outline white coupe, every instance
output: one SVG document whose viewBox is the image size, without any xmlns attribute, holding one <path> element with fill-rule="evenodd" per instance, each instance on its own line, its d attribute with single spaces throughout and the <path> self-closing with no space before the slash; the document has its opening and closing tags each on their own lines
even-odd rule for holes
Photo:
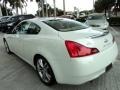
<svg viewBox="0 0 120 90">
<path fill-rule="evenodd" d="M 106 31 L 102 30 L 93 30 L 89 27 L 79 22 L 73 20 L 60 18 L 33 18 L 35 19 L 31 19 L 23 21 L 16 26 L 11 33 L 7 34 L 5 34 L 3 39 L 6 50 L 9 53 L 13 52 L 35 68 L 42 82 L 47 85 L 51 85 L 55 84 L 55 82 L 63 84 L 81 84 L 92 80 L 98 77 L 102 74 L 110 69 L 118 54 L 118 51 L 116 43 L 113 37 L 109 31 L 107 29 Z"/>
</svg>

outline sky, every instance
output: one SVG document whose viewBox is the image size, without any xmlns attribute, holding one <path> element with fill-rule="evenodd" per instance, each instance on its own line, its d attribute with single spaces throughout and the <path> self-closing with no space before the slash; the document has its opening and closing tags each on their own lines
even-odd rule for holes
<svg viewBox="0 0 120 90">
<path fill-rule="evenodd" d="M 84 10 L 88 10 L 93 9 L 93 0 L 65 0 L 66 5 L 65 8 L 66 6 L 66 11 L 73 11 L 75 6 L 76 7 L 81 11 Z M 35 14 L 38 8 L 38 6 L 36 2 L 28 2 L 27 11 L 28 14 Z M 63 9 L 63 0 L 56 0 L 56 7 L 61 8 L 59 9 Z M 47 1 L 53 8 L 53 0 L 47 0 Z M 25 10 L 24 8 L 23 11 Z"/>
</svg>

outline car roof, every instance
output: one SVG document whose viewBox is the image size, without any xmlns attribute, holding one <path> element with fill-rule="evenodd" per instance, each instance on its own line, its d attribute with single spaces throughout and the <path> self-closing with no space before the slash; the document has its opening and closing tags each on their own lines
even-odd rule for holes
<svg viewBox="0 0 120 90">
<path fill-rule="evenodd" d="M 19 15 L 11 16 L 10 18 L 16 17 L 27 16 L 35 16 L 31 14 L 26 14 L 28 15 Z"/>
<path fill-rule="evenodd" d="M 30 21 L 35 23 L 38 22 L 46 21 L 53 20 L 63 19 L 66 20 L 66 18 L 53 17 L 45 17 L 43 18 L 38 17 L 30 19 L 26 20 L 23 21 Z"/>
<path fill-rule="evenodd" d="M 37 17 L 37 18 L 32 19 L 34 20 L 38 20 L 39 18 L 40 21 L 44 21 L 53 20 L 63 19 L 65 18 L 53 17 L 45 17 L 41 18 Z"/>
</svg>

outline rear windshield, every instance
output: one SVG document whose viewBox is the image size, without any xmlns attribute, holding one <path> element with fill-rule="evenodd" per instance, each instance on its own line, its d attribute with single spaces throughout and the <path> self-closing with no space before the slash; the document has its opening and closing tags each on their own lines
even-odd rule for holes
<svg viewBox="0 0 120 90">
<path fill-rule="evenodd" d="M 100 15 L 102 16 L 97 15 L 95 16 L 90 16 L 89 15 L 88 20 L 96 20 L 105 19 L 105 16 L 103 15 L 104 16 Z"/>
<path fill-rule="evenodd" d="M 65 19 L 58 19 L 54 20 L 42 21 L 45 23 L 56 30 L 64 32 L 70 31 L 74 31 L 88 28 L 89 27 L 79 22 L 73 20 Z"/>
</svg>

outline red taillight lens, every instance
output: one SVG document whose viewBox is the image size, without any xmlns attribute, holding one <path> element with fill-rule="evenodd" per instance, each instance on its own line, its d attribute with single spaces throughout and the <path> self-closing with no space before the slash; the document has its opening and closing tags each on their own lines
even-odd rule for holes
<svg viewBox="0 0 120 90">
<path fill-rule="evenodd" d="M 65 41 L 65 44 L 67 48 L 68 52 L 71 58 L 72 56 L 72 58 L 79 57 L 88 56 L 99 52 L 100 51 L 96 48 L 89 48 L 85 46 L 75 42 L 71 41 Z"/>
</svg>

